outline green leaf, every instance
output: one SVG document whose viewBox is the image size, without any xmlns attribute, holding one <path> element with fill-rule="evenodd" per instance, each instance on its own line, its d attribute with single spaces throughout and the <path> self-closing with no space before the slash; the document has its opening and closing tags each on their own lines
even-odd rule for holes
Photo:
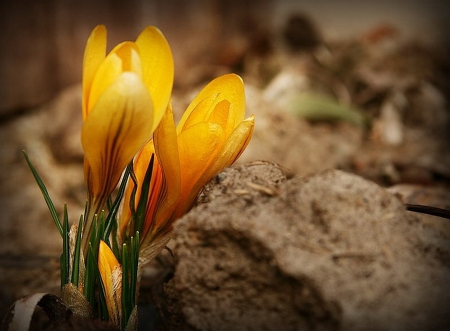
<svg viewBox="0 0 450 331">
<path fill-rule="evenodd" d="M 122 291 L 122 328 L 123 330 L 126 326 L 130 312 L 129 308 L 130 304 L 129 299 L 130 295 L 129 278 L 130 265 L 128 245 L 125 242 L 122 247 Z"/>
<path fill-rule="evenodd" d="M 137 290 L 137 279 L 139 256 L 139 245 L 140 237 L 139 232 L 136 232 L 135 236 L 130 237 L 129 244 L 124 243 L 122 250 L 122 325 L 122 329 L 126 329 L 130 319 L 136 306 Z"/>
<path fill-rule="evenodd" d="M 63 272 L 61 276 L 63 277 L 62 282 L 64 285 L 69 283 L 70 281 L 70 257 L 69 234 L 69 227 L 68 218 L 67 207 L 65 203 L 64 208 L 63 231 L 63 256 L 62 261 L 64 264 L 62 267 Z"/>
<path fill-rule="evenodd" d="M 130 287 L 131 299 L 130 297 L 131 305 L 132 307 L 136 305 L 137 278 L 138 270 L 139 258 L 140 238 L 140 234 L 137 230 L 135 237 L 131 239 L 131 258 L 130 283 Z"/>
<path fill-rule="evenodd" d="M 101 288 L 101 290 L 99 294 L 99 301 L 100 315 L 100 319 L 104 321 L 108 321 L 109 319 L 109 315 L 107 307 L 106 299 L 105 294 L 105 289 L 102 281 L 99 281 Z M 97 279 L 100 279 L 100 275 L 98 267 L 96 270 L 97 274 Z"/>
<path fill-rule="evenodd" d="M 128 179 L 132 170 L 132 162 L 127 167 L 124 173 L 118 192 L 115 200 L 111 207 L 105 222 L 105 230 L 102 238 L 109 238 L 111 232 L 114 224 L 116 224 L 116 216 L 118 211 L 125 192 L 126 187 Z"/>
<path fill-rule="evenodd" d="M 141 194 L 136 212 L 135 217 L 136 223 L 135 221 L 135 226 L 134 231 L 142 232 L 143 225 L 145 221 L 147 203 L 150 189 L 150 184 L 152 176 L 154 160 L 154 154 L 152 154 L 144 179 L 141 190 Z M 134 199 L 130 200 L 134 202 Z"/>
<path fill-rule="evenodd" d="M 61 236 L 63 236 L 63 232 L 62 225 L 59 219 L 55 208 L 53 203 L 43 182 L 38 173 L 34 167 L 29 159 L 29 158 L 25 151 L 23 151 L 23 153 L 30 169 L 41 191 L 46 202 L 50 212 L 55 224 L 56 225 Z"/>
<path fill-rule="evenodd" d="M 66 284 L 66 280 L 67 276 L 66 271 L 65 254 L 63 252 L 60 257 L 60 285 L 62 289 Z"/>
<path fill-rule="evenodd" d="M 79 222 L 77 231 L 77 235 L 74 253 L 74 258 L 72 270 L 72 283 L 76 286 L 78 286 L 79 278 L 79 267 L 80 259 L 81 243 L 81 239 L 83 220 L 83 216 L 81 215 Z"/>
<path fill-rule="evenodd" d="M 111 249 L 118 260 L 121 265 L 122 260 L 121 253 L 119 247 L 117 232 L 117 222 L 113 222 L 112 231 L 111 229 L 112 236 L 111 234 L 112 245 Z"/>
<path fill-rule="evenodd" d="M 89 303 L 91 307 L 95 307 L 95 285 L 97 272 L 95 271 L 98 269 L 97 260 L 97 256 L 94 248 L 91 242 L 88 243 L 88 248 L 86 260 L 85 282 L 84 289 L 84 294 Z M 93 231 L 96 227 L 96 223 L 94 223 Z M 98 246 L 97 248 L 97 255 L 98 253 Z"/>
</svg>

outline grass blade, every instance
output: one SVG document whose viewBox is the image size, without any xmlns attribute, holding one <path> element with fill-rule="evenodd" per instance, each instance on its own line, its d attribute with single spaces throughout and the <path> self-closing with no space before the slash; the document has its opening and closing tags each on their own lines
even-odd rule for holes
<svg viewBox="0 0 450 331">
<path fill-rule="evenodd" d="M 64 208 L 63 233 L 63 259 L 62 257 L 63 264 L 62 268 L 63 272 L 61 276 L 64 277 L 61 281 L 65 284 L 64 285 L 69 283 L 70 281 L 70 257 L 69 234 L 69 227 L 68 218 L 67 207 L 65 203 Z"/>
<path fill-rule="evenodd" d="M 140 237 L 140 233 L 136 231 L 136 234 L 134 238 L 132 238 L 131 243 L 131 262 L 130 279 L 131 307 L 133 308 L 136 304 L 137 279 L 138 269 L 139 257 Z"/>
<path fill-rule="evenodd" d="M 141 232 L 144 224 L 148 198 L 150 189 L 150 184 L 152 176 L 154 160 L 154 154 L 152 154 L 149 164 L 148 168 L 147 168 L 143 183 L 142 182 L 141 194 L 136 212 L 135 219 L 136 221 L 134 230 L 140 232 Z"/>
<path fill-rule="evenodd" d="M 80 257 L 81 239 L 83 220 L 83 216 L 81 216 L 79 222 L 78 226 L 77 235 L 74 253 L 74 258 L 72 270 L 72 283 L 76 286 L 78 287 L 79 277 L 79 269 Z"/>
<path fill-rule="evenodd" d="M 118 211 L 125 192 L 126 187 L 128 179 L 132 170 L 132 163 L 130 163 L 125 170 L 124 175 L 119 188 L 118 193 L 114 202 L 111 206 L 107 217 L 105 223 L 105 230 L 103 236 L 103 240 L 108 238 L 112 230 L 113 225 L 116 220 L 116 216 Z"/>
<path fill-rule="evenodd" d="M 39 187 L 47 204 L 48 207 L 55 224 L 56 225 L 61 236 L 63 236 L 63 232 L 62 225 L 58 217 L 55 207 L 41 178 L 29 159 L 29 158 L 25 151 L 23 151 L 26 161 Z"/>
<path fill-rule="evenodd" d="M 129 309 L 130 305 L 129 299 L 130 293 L 129 282 L 130 260 L 130 256 L 127 244 L 125 242 L 122 247 L 122 304 L 122 320 L 121 322 L 123 330 L 125 328 L 128 320 L 129 314 L 132 311 Z"/>
</svg>

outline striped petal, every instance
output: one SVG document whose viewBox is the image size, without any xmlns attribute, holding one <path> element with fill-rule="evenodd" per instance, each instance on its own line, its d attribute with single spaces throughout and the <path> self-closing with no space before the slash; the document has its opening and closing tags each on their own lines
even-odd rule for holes
<svg viewBox="0 0 450 331">
<path fill-rule="evenodd" d="M 151 129 L 152 133 L 163 116 L 169 101 L 172 89 L 174 74 L 174 65 L 172 53 L 169 45 L 166 39 L 159 29 L 153 26 L 149 26 L 144 29 L 138 37 L 135 43 L 139 48 L 142 65 L 142 69 L 144 82 L 153 100 L 154 106 L 154 125 Z"/>
<path fill-rule="evenodd" d="M 146 222 L 143 233 L 145 234 L 149 232 L 151 227 L 159 227 L 163 226 L 165 221 L 169 219 L 174 210 L 181 191 L 181 168 L 178 147 L 178 141 L 176 133 L 176 128 L 174 123 L 173 112 L 170 103 L 160 123 L 154 133 L 154 144 L 159 168 L 162 173 L 162 181 L 159 186 L 154 187 L 158 195 L 158 201 L 151 207 L 156 210 L 150 213 L 155 216 L 152 222 Z"/>
<path fill-rule="evenodd" d="M 150 140 L 143 148 L 134 159 L 133 164 L 133 172 L 138 183 L 135 195 L 135 200 L 133 203 L 134 208 L 136 208 L 141 195 L 142 186 L 147 168 L 149 165 L 151 157 L 154 153 L 153 140 Z M 129 178 L 121 206 L 119 219 L 118 220 L 118 232 L 122 241 L 126 238 L 128 233 L 133 233 L 136 231 L 132 229 L 128 230 L 129 222 L 130 222 L 132 214 L 130 207 L 130 203 L 135 183 Z M 154 171 L 152 174 L 153 181 L 157 175 Z M 154 190 L 150 187 L 150 193 Z"/>
<path fill-rule="evenodd" d="M 88 164 L 87 185 L 94 197 L 99 196 L 106 198 L 116 186 L 122 172 L 133 157 L 145 144 L 149 140 L 153 124 L 152 101 L 149 94 L 140 77 L 134 73 L 126 72 L 116 78 L 100 96 L 93 109 L 83 123 L 82 132 L 82 144 Z"/>
</svg>

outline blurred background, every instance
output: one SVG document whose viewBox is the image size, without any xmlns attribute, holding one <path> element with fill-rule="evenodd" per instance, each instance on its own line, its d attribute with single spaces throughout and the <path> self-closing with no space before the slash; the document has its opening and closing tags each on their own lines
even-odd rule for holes
<svg viewBox="0 0 450 331">
<path fill-rule="evenodd" d="M 164 32 L 173 49 L 176 65 L 176 80 L 178 84 L 186 83 L 193 74 L 190 69 L 196 64 L 213 65 L 234 48 L 244 47 L 245 38 L 253 38 L 258 32 L 271 38 L 280 38 L 287 19 L 295 13 L 306 15 L 327 40 L 353 37 L 381 24 L 388 24 L 396 27 L 404 37 L 435 45 L 448 41 L 449 4 L 445 1 L 403 0 L 358 1 L 354 0 L 339 1 L 249 0 L 242 1 L 222 0 L 169 0 L 164 2 L 143 0 L 119 1 L 87 1 L 51 0 L 47 1 L 5 0 L 0 3 L 1 27 L 0 46 L 2 51 L 0 57 L 0 114 L 1 118 L 49 100 L 65 87 L 80 82 L 82 55 L 86 39 L 93 27 L 101 23 L 108 27 L 110 45 L 114 45 L 121 41 L 134 39 L 146 24 L 157 25 Z"/>
<path fill-rule="evenodd" d="M 61 252 L 61 241 L 41 194 L 24 160 L 22 150 L 26 150 L 43 179 L 58 210 L 62 211 L 64 203 L 68 204 L 72 223 L 82 214 L 86 193 L 83 180 L 82 155 L 79 135 L 81 124 L 81 74 L 84 45 L 91 31 L 98 23 L 107 25 L 109 50 L 120 41 L 134 40 L 146 25 L 157 25 L 170 43 L 175 61 L 174 108 L 178 117 L 200 87 L 220 74 L 235 72 L 243 76 L 246 86 L 248 113 L 256 113 L 256 126 L 253 139 L 239 162 L 262 160 L 279 163 L 291 175 L 304 175 L 330 168 L 337 168 L 353 172 L 416 198 L 416 202 L 450 208 L 450 171 L 448 94 L 450 90 L 449 39 L 450 2 L 434 0 L 324 1 L 264 0 L 167 0 L 163 1 L 135 0 L 124 1 L 52 0 L 45 1 L 1 0 L 0 5 L 0 282 L 0 306 L 2 310 L 18 297 L 32 292 L 58 288 L 58 258 Z"/>
</svg>

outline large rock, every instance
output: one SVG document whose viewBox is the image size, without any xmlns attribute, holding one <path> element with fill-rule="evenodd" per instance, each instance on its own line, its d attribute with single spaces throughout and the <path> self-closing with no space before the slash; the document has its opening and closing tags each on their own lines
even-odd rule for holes
<svg viewBox="0 0 450 331">
<path fill-rule="evenodd" d="M 448 237 L 434 227 L 427 227 L 414 214 L 407 212 L 399 199 L 379 186 L 357 176 L 334 170 L 307 177 L 284 180 L 279 168 L 273 165 L 262 163 L 228 169 L 215 178 L 205 190 L 202 204 L 176 223 L 174 248 L 175 260 L 175 275 L 166 288 L 178 324 L 175 329 L 183 329 L 179 321 L 186 321 L 184 329 L 213 330 L 441 330 L 450 328 L 450 242 Z"/>
</svg>

